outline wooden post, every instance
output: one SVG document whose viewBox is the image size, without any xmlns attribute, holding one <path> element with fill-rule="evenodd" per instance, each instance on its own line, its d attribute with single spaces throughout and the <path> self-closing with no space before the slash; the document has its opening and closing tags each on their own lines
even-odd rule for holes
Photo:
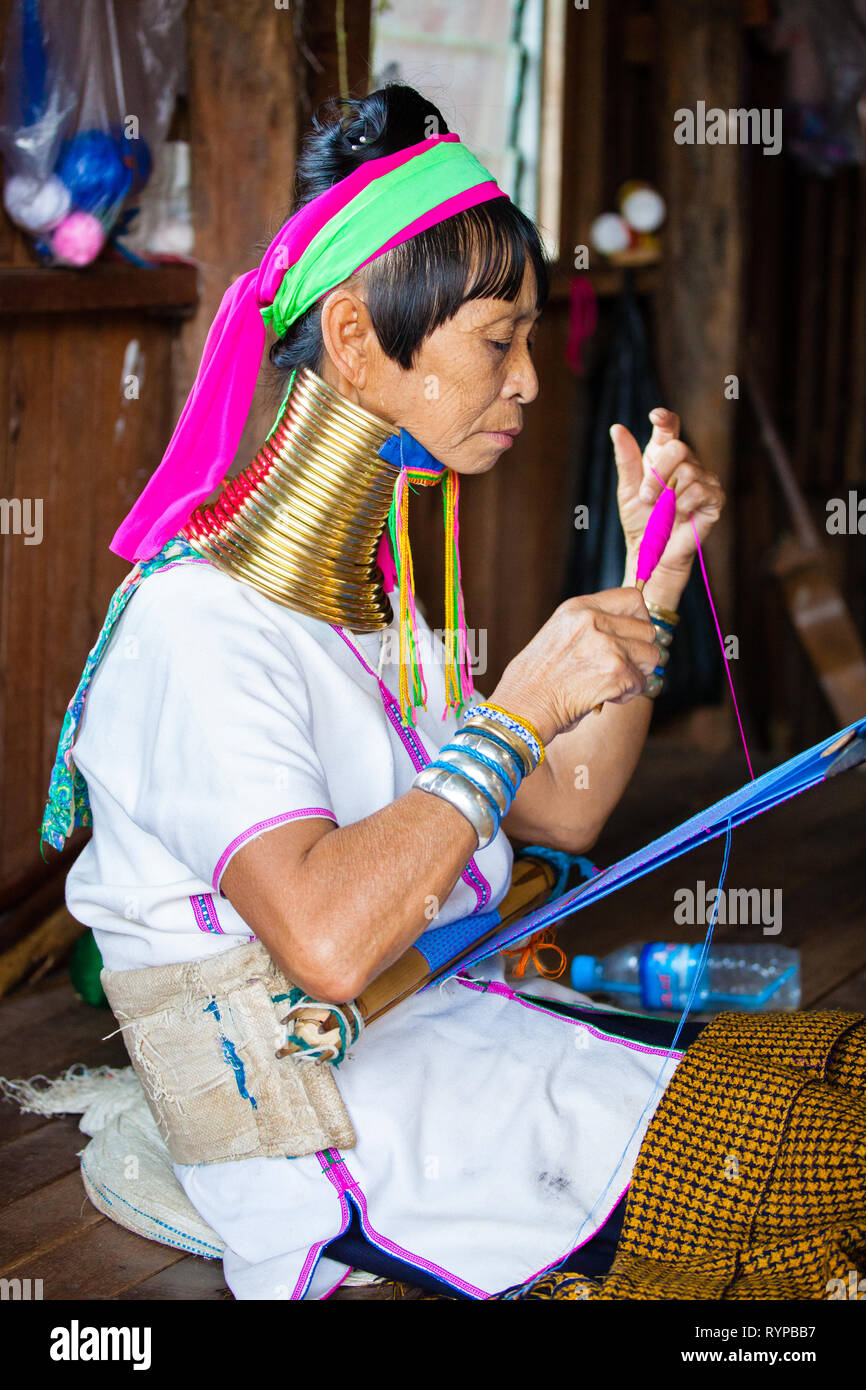
<svg viewBox="0 0 866 1390">
<path fill-rule="evenodd" d="M 198 369 L 205 340 L 224 293 L 235 278 L 259 264 L 262 254 L 288 214 L 292 192 L 298 136 L 296 36 L 293 9 L 227 0 L 188 0 L 187 27 L 192 216 L 195 233 L 193 253 L 200 264 L 201 300 L 199 312 L 184 328 L 179 347 L 176 377 L 175 420 L 181 411 Z M 276 409 L 265 359 L 255 397 L 237 453 L 238 462 L 248 463 L 272 424 Z"/>
<path fill-rule="evenodd" d="M 301 98 L 304 125 L 308 124 L 310 115 L 327 99 L 343 95 L 361 96 L 373 89 L 370 70 L 371 4 L 350 0 L 334 0 L 324 5 L 318 0 L 306 0 L 301 17 L 301 52 L 303 76 Z"/>
<path fill-rule="evenodd" d="M 666 404 L 680 415 L 684 429 L 700 461 L 718 474 L 730 500 L 733 493 L 733 442 L 739 401 L 725 398 L 725 382 L 737 372 L 743 248 L 741 224 L 741 150 L 737 144 L 675 143 L 675 113 L 685 108 L 695 111 L 698 102 L 727 111 L 740 107 L 740 52 L 742 19 L 739 4 L 724 0 L 658 0 L 659 123 L 658 132 L 659 182 L 670 212 L 665 228 L 662 281 L 655 308 L 660 367 Z M 731 633 L 734 624 L 733 513 L 731 501 L 706 547 L 707 564 L 723 634 Z M 717 710 L 697 711 L 685 721 L 685 729 L 706 744 L 727 743 L 734 732 L 729 699 Z"/>
</svg>

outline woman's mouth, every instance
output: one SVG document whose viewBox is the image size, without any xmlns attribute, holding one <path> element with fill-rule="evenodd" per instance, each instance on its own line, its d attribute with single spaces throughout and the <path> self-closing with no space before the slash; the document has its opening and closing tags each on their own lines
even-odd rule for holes
<svg viewBox="0 0 866 1390">
<path fill-rule="evenodd" d="M 501 448 L 507 448 L 512 446 L 515 438 L 519 431 L 515 431 L 511 433 L 492 431 L 482 431 L 483 435 L 489 439 Z"/>
</svg>

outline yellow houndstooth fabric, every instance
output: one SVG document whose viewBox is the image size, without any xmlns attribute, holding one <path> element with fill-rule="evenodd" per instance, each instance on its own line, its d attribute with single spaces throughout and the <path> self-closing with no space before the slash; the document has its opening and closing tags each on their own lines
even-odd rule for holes
<svg viewBox="0 0 866 1390">
<path fill-rule="evenodd" d="M 640 1300 L 687 1299 L 721 1300 L 824 1299 L 843 1296 L 833 1291 L 856 1285 L 866 1272 L 866 1017 L 855 1012 L 825 1011 L 793 1014 L 721 1014 L 709 1024 L 687 1050 L 650 1123 L 637 1160 L 616 1257 L 608 1274 L 599 1278 L 552 1272 L 525 1289 L 503 1293 L 498 1298 Z"/>
</svg>

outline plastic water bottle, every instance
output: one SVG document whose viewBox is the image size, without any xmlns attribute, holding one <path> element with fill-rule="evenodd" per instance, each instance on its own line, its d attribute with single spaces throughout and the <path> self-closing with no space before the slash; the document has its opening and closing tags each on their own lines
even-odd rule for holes
<svg viewBox="0 0 866 1390">
<path fill-rule="evenodd" d="M 602 992 L 621 1008 L 646 1011 L 681 1011 L 685 1006 L 698 970 L 702 945 L 654 942 L 630 944 L 602 958 L 578 954 L 571 963 L 572 987 L 584 993 Z M 692 1005 L 697 1012 L 797 1010 L 801 996 L 799 951 L 771 944 L 742 944 L 734 942 L 711 945 Z"/>
</svg>

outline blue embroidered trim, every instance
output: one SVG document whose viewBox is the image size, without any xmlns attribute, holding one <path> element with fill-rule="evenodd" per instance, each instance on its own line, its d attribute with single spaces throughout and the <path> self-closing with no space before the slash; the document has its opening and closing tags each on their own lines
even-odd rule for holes
<svg viewBox="0 0 866 1390">
<path fill-rule="evenodd" d="M 110 1206 L 112 1196 L 126 1206 L 170 1235 L 161 1233 L 153 1238 L 176 1248 L 184 1249 L 208 1259 L 216 1259 L 222 1257 L 223 1251 L 191 1234 L 178 1229 L 142 1209 L 136 1207 L 120 1194 L 102 1184 L 98 1183 L 88 1171 L 82 1157 L 81 1167 L 88 1181 Z M 178 1235 L 185 1239 L 179 1240 L 171 1239 L 171 1235 Z"/>
</svg>

